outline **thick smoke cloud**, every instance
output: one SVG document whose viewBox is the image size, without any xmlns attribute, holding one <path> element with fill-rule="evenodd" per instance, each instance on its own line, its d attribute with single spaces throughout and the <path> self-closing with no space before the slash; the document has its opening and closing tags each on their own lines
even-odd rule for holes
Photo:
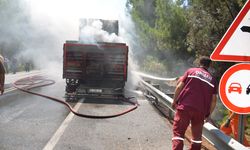
<svg viewBox="0 0 250 150">
<path fill-rule="evenodd" d="M 134 26 L 126 7 L 126 0 L 93 0 L 89 1 L 77 0 L 13 0 L 13 2 L 9 2 L 8 6 L 1 15 L 2 21 L 0 24 L 1 28 L 0 33 L 1 31 L 0 42 L 1 46 L 0 49 L 8 49 L 9 52 L 12 51 L 7 57 L 14 57 L 20 60 L 29 61 L 33 61 L 36 67 L 42 69 L 47 69 L 52 74 L 56 74 L 61 78 L 62 73 L 63 43 L 68 40 L 80 41 L 84 43 L 94 43 L 99 41 L 125 43 L 129 46 L 129 71 L 135 68 L 134 62 L 132 61 L 137 44 L 135 39 L 136 35 L 134 31 Z M 92 18 L 108 20 L 119 20 L 119 36 L 113 33 L 109 33 L 103 30 L 103 24 L 99 21 L 95 21 L 79 30 L 80 20 L 83 18 Z M 8 18 L 12 15 L 14 19 Z"/>
<path fill-rule="evenodd" d="M 124 43 L 124 39 L 116 34 L 117 33 L 110 33 L 107 31 L 103 29 L 103 22 L 100 20 L 86 19 L 79 24 L 81 24 L 79 37 L 79 41 L 82 43 L 90 43 L 105 42 L 120 43 Z M 111 22 L 112 24 L 112 21 Z"/>
<path fill-rule="evenodd" d="M 62 57 L 63 43 L 67 40 L 79 40 L 79 36 L 87 42 L 93 42 L 101 40 L 101 39 L 107 42 L 126 42 L 125 40 L 112 33 L 108 33 L 102 29 L 102 25 L 101 22 L 96 21 L 79 32 L 79 20 L 82 18 L 91 18 L 119 20 L 124 14 L 126 1 L 106 0 L 108 1 L 96 0 L 89 1 L 75 0 L 22 0 L 7 4 L 13 9 L 7 8 L 4 12 L 4 14 L 0 14 L 2 18 L 6 19 L 5 23 L 0 23 L 1 29 L 1 34 L 0 41 L 2 46 L 0 49 L 8 49 L 4 47 L 7 47 L 14 53 L 10 56 L 26 59 L 31 59 L 37 67 L 42 68 L 49 68 L 47 67 L 62 69 Z M 7 19 L 11 15 L 20 15 L 20 17 L 15 16 L 15 19 Z M 19 7 L 20 12 L 14 12 L 15 7 Z M 57 63 L 60 68 L 51 65 Z M 121 27 L 125 25 L 119 23 Z M 14 42 L 16 46 L 11 46 Z"/>
</svg>

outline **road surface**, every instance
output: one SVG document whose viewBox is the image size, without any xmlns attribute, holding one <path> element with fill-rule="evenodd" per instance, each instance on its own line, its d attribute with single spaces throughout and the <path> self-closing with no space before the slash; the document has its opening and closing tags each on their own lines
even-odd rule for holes
<svg viewBox="0 0 250 150">
<path fill-rule="evenodd" d="M 26 77 L 25 73 L 18 73 L 15 75 L 7 75 L 5 80 L 8 80 L 6 93 L 0 97 L 0 149 L 9 150 L 26 150 L 30 149 L 35 150 L 47 149 L 64 150 L 72 149 L 77 150 L 161 150 L 171 149 L 171 145 L 172 131 L 170 123 L 141 95 L 135 94 L 132 92 L 127 92 L 127 96 L 135 96 L 140 106 L 135 110 L 129 113 L 119 117 L 107 119 L 95 119 L 81 118 L 70 113 L 65 106 L 50 100 L 29 94 L 16 90 L 12 91 L 10 80 L 12 82 L 20 78 Z M 82 98 L 79 103 L 70 103 L 79 112 L 86 114 L 97 115 L 108 115 L 117 113 L 133 106 L 122 103 L 116 100 L 86 99 Z M 53 85 L 33 90 L 57 98 L 64 99 L 64 93 L 65 81 L 60 78 L 51 77 L 57 82 Z M 33 75 L 31 72 L 29 75 Z"/>
</svg>

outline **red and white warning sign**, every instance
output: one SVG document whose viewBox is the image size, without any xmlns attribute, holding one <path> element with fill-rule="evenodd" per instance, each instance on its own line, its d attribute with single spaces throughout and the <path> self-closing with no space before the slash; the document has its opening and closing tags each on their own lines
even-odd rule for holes
<svg viewBox="0 0 250 150">
<path fill-rule="evenodd" d="M 242 62 L 249 62 L 250 60 L 250 48 L 249 44 L 250 40 L 250 0 L 248 0 L 227 31 L 215 49 L 211 55 L 211 59 L 215 61 L 223 61 Z"/>
<path fill-rule="evenodd" d="M 221 100 L 226 107 L 230 110 L 237 113 L 242 114 L 249 114 L 250 112 L 250 64 L 236 64 L 228 69 L 223 75 L 220 81 L 219 89 L 219 93 Z"/>
</svg>

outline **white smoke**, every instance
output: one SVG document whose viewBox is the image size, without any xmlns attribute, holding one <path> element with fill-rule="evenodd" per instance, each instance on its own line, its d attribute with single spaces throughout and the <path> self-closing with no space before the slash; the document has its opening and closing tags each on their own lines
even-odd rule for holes
<svg viewBox="0 0 250 150">
<path fill-rule="evenodd" d="M 72 40 L 77 41 L 80 37 L 85 43 L 89 42 L 94 43 L 97 41 L 110 42 L 127 42 L 120 37 L 112 33 L 110 34 L 102 29 L 102 22 L 97 21 L 92 24 L 87 26 L 79 32 L 79 20 L 83 18 L 93 18 L 111 20 L 119 20 L 120 16 L 124 16 L 126 0 L 116 1 L 118 0 L 93 0 L 89 1 L 81 0 L 23 0 L 24 4 L 25 2 L 27 8 L 24 8 L 30 11 L 29 22 L 24 30 L 18 30 L 12 31 L 17 33 L 17 35 L 21 34 L 20 38 L 24 39 L 23 40 L 23 46 L 20 54 L 17 58 L 23 58 L 32 59 L 37 67 L 42 68 L 53 68 L 52 64 L 58 63 L 57 67 L 55 67 L 61 75 L 62 67 L 63 43 L 68 40 Z M 16 24 L 19 25 L 18 21 Z"/>
<path fill-rule="evenodd" d="M 13 45 L 12 43 L 17 39 L 21 41 L 21 44 L 13 48 L 18 48 L 16 55 L 17 59 L 30 60 L 30 59 L 34 62 L 36 67 L 43 69 L 46 68 L 51 68 L 48 72 L 52 72 L 61 76 L 62 75 L 63 55 L 63 44 L 68 40 L 78 41 L 79 39 L 85 43 L 107 42 L 126 43 L 129 48 L 129 70 L 136 68 L 133 61 L 133 56 L 140 48 L 136 47 L 137 44 L 135 38 L 136 36 L 134 26 L 129 14 L 126 10 L 126 4 L 127 0 L 60 0 L 19 0 L 24 5 L 20 6 L 26 11 L 25 19 L 21 22 L 18 20 L 12 19 L 13 21 L 9 23 L 0 23 L 2 31 L 8 31 L 0 37 L 0 42 L 9 43 L 8 45 Z M 92 18 L 108 20 L 118 20 L 119 24 L 119 36 L 114 33 L 109 33 L 103 30 L 103 25 L 101 21 L 94 21 L 93 23 L 86 26 L 79 32 L 80 18 Z M 10 39 L 6 38 L 9 34 L 12 33 L 16 39 Z M 11 13 L 7 13 L 6 17 Z M 135 83 L 133 80 L 131 83 Z"/>
<path fill-rule="evenodd" d="M 99 20 L 94 20 L 93 22 L 87 23 L 81 28 L 79 37 L 80 41 L 80 42 L 84 43 L 88 43 L 105 42 L 123 43 L 125 43 L 124 42 L 123 38 L 118 36 L 114 33 L 111 33 L 111 34 L 104 30 L 103 29 L 103 23 Z"/>
</svg>

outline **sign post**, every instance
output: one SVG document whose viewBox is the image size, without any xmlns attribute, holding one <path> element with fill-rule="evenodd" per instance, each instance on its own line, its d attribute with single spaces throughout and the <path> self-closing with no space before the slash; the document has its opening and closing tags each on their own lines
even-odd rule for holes
<svg viewBox="0 0 250 150">
<path fill-rule="evenodd" d="M 243 144 L 244 144 L 244 134 L 245 132 L 244 131 L 245 127 L 244 122 L 245 116 L 244 115 L 240 115 L 239 117 L 239 121 L 238 132 L 239 133 L 238 136 L 238 141 Z"/>
</svg>

